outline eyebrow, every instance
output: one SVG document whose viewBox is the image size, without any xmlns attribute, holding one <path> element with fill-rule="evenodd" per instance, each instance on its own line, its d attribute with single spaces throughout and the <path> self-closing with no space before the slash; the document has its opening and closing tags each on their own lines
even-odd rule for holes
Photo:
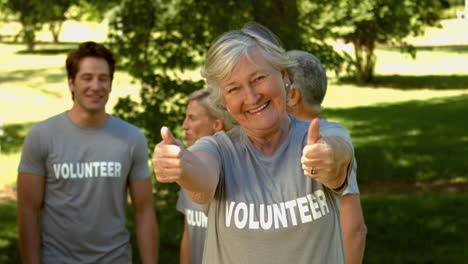
<svg viewBox="0 0 468 264">
<path fill-rule="evenodd" d="M 248 75 L 249 77 L 250 78 L 255 75 L 260 73 L 264 73 L 267 71 L 258 70 L 256 70 L 254 71 Z M 228 87 L 236 84 L 236 81 L 233 81 L 225 85 L 225 87 Z"/>
</svg>

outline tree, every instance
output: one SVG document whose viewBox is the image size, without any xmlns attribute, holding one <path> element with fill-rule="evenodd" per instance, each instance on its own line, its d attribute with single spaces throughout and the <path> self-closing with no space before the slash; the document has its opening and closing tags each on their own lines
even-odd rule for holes
<svg viewBox="0 0 468 264">
<path fill-rule="evenodd" d="M 28 51 L 33 51 L 35 43 L 35 32 L 42 27 L 42 18 L 45 10 L 39 1 L 21 0 L 8 0 L 6 3 L 7 8 L 9 8 L 13 13 L 17 13 L 19 16 L 19 21 L 23 27 L 22 31 L 23 39 L 27 46 Z"/>
<path fill-rule="evenodd" d="M 65 14 L 71 5 L 77 1 L 75 0 L 6 0 L 5 6 L 13 13 L 18 15 L 18 19 L 22 26 L 22 32 L 21 32 L 23 39 L 27 46 L 27 51 L 33 51 L 36 43 L 36 31 L 41 29 L 44 24 L 48 23 L 54 39 L 54 42 L 58 42 L 58 38 L 62 24 L 66 19 Z"/>
<path fill-rule="evenodd" d="M 426 26 L 436 26 L 443 9 L 449 6 L 446 0 L 433 0 L 429 1 L 423 0 L 324 0 L 319 4 L 314 1 L 303 2 L 308 6 L 308 13 L 304 16 L 310 26 L 310 30 L 322 37 L 330 37 L 334 39 L 342 39 L 347 43 L 354 44 L 354 58 L 349 57 L 351 62 L 355 69 L 358 81 L 367 82 L 372 81 L 376 60 L 375 49 L 378 44 L 395 44 L 400 46 L 402 51 L 410 53 L 414 58 L 416 50 L 404 40 L 411 35 L 416 36 L 422 34 Z"/>
<path fill-rule="evenodd" d="M 59 43 L 59 37 L 63 23 L 67 20 L 66 14 L 67 10 L 74 4 L 78 1 L 72 0 L 48 0 L 44 3 L 43 1 L 42 3 L 48 5 L 48 11 L 44 13 L 43 21 L 47 22 L 49 26 L 49 29 L 53 37 L 53 43 Z"/>
</svg>

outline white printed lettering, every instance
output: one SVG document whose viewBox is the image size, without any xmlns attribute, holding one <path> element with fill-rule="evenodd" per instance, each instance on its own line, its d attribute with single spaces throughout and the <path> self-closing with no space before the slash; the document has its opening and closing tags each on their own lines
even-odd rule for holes
<svg viewBox="0 0 468 264">
<path fill-rule="evenodd" d="M 252 229 L 259 229 L 259 222 L 254 220 L 255 214 L 255 204 L 249 204 L 249 228 Z"/>
<path fill-rule="evenodd" d="M 275 228 L 279 228 L 279 221 L 280 221 L 283 227 L 288 227 L 287 222 L 287 217 L 285 209 L 284 203 L 280 203 L 278 207 L 278 204 L 273 204 L 274 223 Z M 281 212 L 280 210 L 281 208 Z"/>
<path fill-rule="evenodd" d="M 297 199 L 297 204 L 302 224 L 303 223 L 311 222 L 312 220 L 312 219 L 311 215 L 307 215 L 305 214 L 309 211 L 309 207 L 307 205 L 308 202 L 306 197 L 301 197 Z"/>
<path fill-rule="evenodd" d="M 247 206 L 245 203 L 241 202 L 242 203 L 238 203 L 235 209 L 234 214 L 234 222 L 237 228 L 241 229 L 244 228 L 247 222 L 247 210 L 248 212 Z M 242 218 L 240 218 L 241 210 L 243 211 L 242 214 Z"/>
</svg>

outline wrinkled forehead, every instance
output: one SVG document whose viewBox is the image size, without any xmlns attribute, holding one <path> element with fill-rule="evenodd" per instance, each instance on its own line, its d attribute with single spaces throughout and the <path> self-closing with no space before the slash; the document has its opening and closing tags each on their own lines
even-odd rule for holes
<svg viewBox="0 0 468 264">
<path fill-rule="evenodd" d="M 225 77 L 218 81 L 218 86 L 223 87 L 231 83 L 251 75 L 261 70 L 263 62 L 270 63 L 266 59 L 261 49 L 256 47 L 253 47 L 243 54 L 236 59 L 235 63 L 232 63 L 230 69 L 226 71 Z"/>
</svg>

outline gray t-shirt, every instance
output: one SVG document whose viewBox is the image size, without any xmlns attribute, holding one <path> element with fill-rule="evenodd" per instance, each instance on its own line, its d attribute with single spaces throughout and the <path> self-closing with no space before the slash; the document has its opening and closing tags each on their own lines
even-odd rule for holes
<svg viewBox="0 0 468 264">
<path fill-rule="evenodd" d="M 354 165 L 348 178 L 348 185 L 347 187 L 342 194 L 342 196 L 344 196 L 348 194 L 360 194 L 357 181 L 357 162 L 355 157 L 353 154 L 353 161 Z"/>
<path fill-rule="evenodd" d="M 131 247 L 129 243 L 129 235 L 126 225 L 127 186 L 129 180 L 139 180 L 150 177 L 146 139 L 139 129 L 113 116 L 109 116 L 105 124 L 98 128 L 81 128 L 71 121 L 66 112 L 34 125 L 30 130 L 24 142 L 21 160 L 18 172 L 30 173 L 46 177 L 43 207 L 41 211 L 41 263 L 131 263 Z"/>
<path fill-rule="evenodd" d="M 206 151 L 213 155 L 222 165 L 220 180 L 213 199 L 207 206 L 208 224 L 203 263 L 332 263 L 336 264 L 344 263 L 344 257 L 339 216 L 339 198 L 341 194 L 333 191 L 305 175 L 300 162 L 303 148 L 306 144 L 309 122 L 300 120 L 290 115 L 291 123 L 288 137 L 271 157 L 258 151 L 242 129 L 238 126 L 226 133 L 220 132 L 211 137 L 203 137 L 189 149 L 193 151 Z M 321 134 L 340 136 L 351 145 L 350 136 L 343 127 L 336 123 L 321 121 Z"/>
<path fill-rule="evenodd" d="M 203 251 L 206 234 L 207 227 L 207 223 L 208 219 L 203 210 L 202 206 L 198 204 L 193 202 L 188 196 L 184 189 L 181 188 L 178 199 L 177 204 L 177 210 L 185 215 L 187 221 L 188 227 L 188 231 L 190 243 L 191 261 L 192 264 L 202 264 Z"/>
</svg>

